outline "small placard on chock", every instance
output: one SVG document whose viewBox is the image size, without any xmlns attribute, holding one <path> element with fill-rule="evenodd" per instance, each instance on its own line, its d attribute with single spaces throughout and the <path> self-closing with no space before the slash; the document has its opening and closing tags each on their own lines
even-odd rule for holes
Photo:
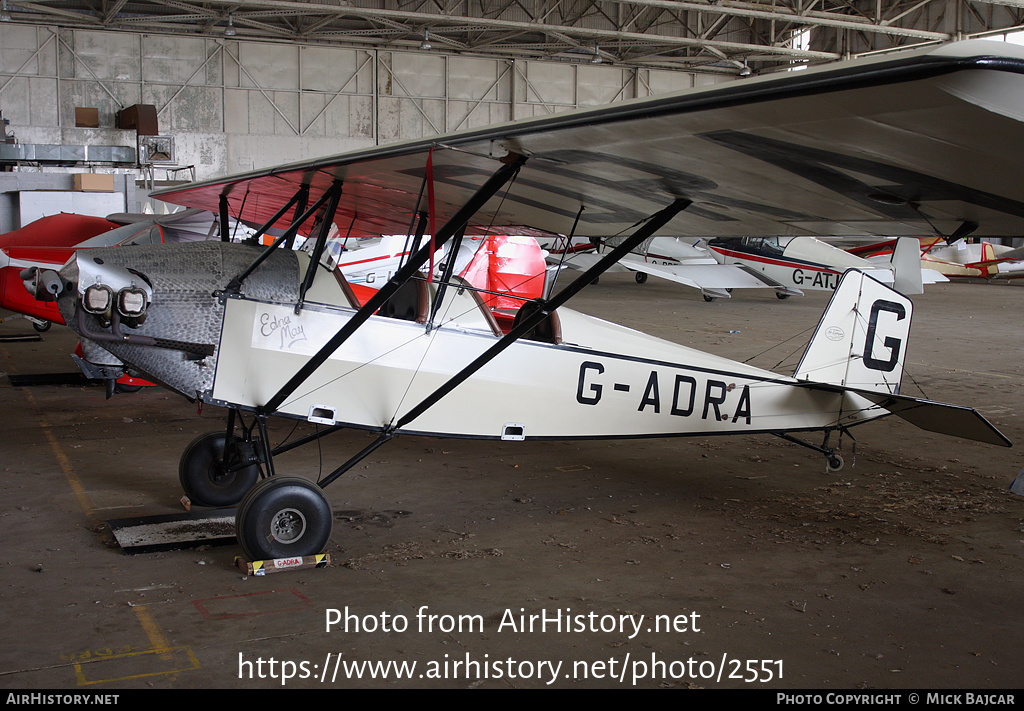
<svg viewBox="0 0 1024 711">
<path fill-rule="evenodd" d="M 249 575 L 256 576 L 262 576 L 272 573 L 294 570 L 313 568 L 324 568 L 330 564 L 330 554 L 318 554 L 307 556 L 301 556 L 266 560 L 248 561 L 239 556 L 235 556 L 235 564 Z"/>
</svg>

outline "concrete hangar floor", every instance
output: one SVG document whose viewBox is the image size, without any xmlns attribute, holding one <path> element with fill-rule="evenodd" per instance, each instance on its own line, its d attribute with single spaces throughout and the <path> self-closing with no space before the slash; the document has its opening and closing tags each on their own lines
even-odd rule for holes
<svg viewBox="0 0 1024 711">
<path fill-rule="evenodd" d="M 821 455 L 771 436 L 597 442 L 499 443 L 397 438 L 326 490 L 335 514 L 330 566 L 253 576 L 235 566 L 239 546 L 230 544 L 128 555 L 116 544 L 107 520 L 183 512 L 177 474 L 179 455 L 197 435 L 223 427 L 223 410 L 197 407 L 157 387 L 105 400 L 102 386 L 0 384 L 4 544 L 0 556 L 0 688 L 95 691 L 137 688 L 512 687 L 857 688 L 1018 688 L 1024 576 L 1024 500 L 1007 489 L 1021 469 L 1024 289 L 1009 285 L 950 282 L 916 297 L 905 393 L 976 407 L 1018 445 L 1010 450 L 928 434 L 892 417 L 856 429 L 856 458 L 844 440 L 845 469 L 828 475 Z M 698 294 L 655 279 L 643 285 L 616 273 L 587 288 L 572 305 L 580 310 L 726 356 L 790 372 L 827 299 L 823 293 L 778 302 L 773 294 L 735 293 L 733 300 L 704 303 Z M 73 334 L 55 326 L 38 341 L 0 343 L 0 371 L 9 376 L 72 372 Z M 346 432 L 277 458 L 278 471 L 315 477 L 370 440 L 366 433 Z M 23 319 L 0 325 L 3 335 L 35 333 Z M 278 420 L 271 432 L 283 440 L 294 423 Z"/>
</svg>

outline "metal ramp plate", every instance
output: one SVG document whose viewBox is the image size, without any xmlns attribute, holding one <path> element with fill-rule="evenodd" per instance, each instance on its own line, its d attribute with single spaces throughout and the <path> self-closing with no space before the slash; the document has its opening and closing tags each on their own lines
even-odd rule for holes
<svg viewBox="0 0 1024 711">
<path fill-rule="evenodd" d="M 235 529 L 236 508 L 139 517 L 111 520 L 107 523 L 117 542 L 126 553 L 133 554 L 182 549 L 203 545 L 224 545 L 236 542 Z"/>
</svg>

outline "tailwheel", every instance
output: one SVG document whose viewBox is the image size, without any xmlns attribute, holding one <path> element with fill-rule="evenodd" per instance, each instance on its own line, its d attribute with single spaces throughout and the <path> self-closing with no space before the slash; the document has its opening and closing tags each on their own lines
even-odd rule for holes
<svg viewBox="0 0 1024 711">
<path fill-rule="evenodd" d="M 252 560 L 260 560 L 313 555 L 321 552 L 329 540 L 332 528 L 332 511 L 319 485 L 299 477 L 274 476 L 261 481 L 245 495 L 238 510 L 235 526 L 236 536 L 245 554 Z"/>
<path fill-rule="evenodd" d="M 197 505 L 217 507 L 232 506 L 241 501 L 246 492 L 254 486 L 260 477 L 259 465 L 254 463 L 243 467 L 237 446 L 243 442 L 240 437 L 234 437 L 232 447 L 225 448 L 226 436 L 224 432 L 213 432 L 198 437 L 187 447 L 180 460 L 179 467 L 179 480 L 187 496 Z"/>
</svg>

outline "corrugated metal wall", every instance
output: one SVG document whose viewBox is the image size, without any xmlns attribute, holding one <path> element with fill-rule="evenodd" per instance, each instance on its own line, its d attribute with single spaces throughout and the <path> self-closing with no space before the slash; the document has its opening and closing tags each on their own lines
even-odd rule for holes
<svg viewBox="0 0 1024 711">
<path fill-rule="evenodd" d="M 5 23 L 0 27 L 0 110 L 22 143 L 135 145 L 135 132 L 115 129 L 115 112 L 138 102 L 157 106 L 160 132 L 174 137 L 176 164 L 194 166 L 200 179 L 396 141 L 681 89 L 712 78 L 705 75 L 547 61 L 507 60 L 448 55 L 432 51 L 410 52 L 131 33 L 34 27 Z M 75 128 L 75 107 L 96 107 L 99 111 L 100 129 Z"/>
</svg>

